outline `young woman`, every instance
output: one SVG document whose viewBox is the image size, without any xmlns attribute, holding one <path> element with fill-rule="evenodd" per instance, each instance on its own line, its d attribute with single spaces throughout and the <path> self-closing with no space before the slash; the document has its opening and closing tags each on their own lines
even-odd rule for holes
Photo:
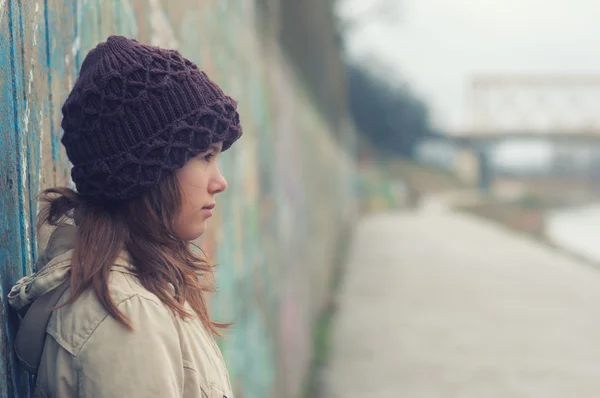
<svg viewBox="0 0 600 398">
<path fill-rule="evenodd" d="M 39 223 L 57 226 L 44 253 L 38 261 L 37 273 L 19 281 L 9 295 L 9 303 L 27 319 L 39 300 L 47 303 L 50 295 L 58 296 L 44 326 L 42 347 L 39 354 L 21 353 L 20 360 L 37 374 L 35 395 L 42 397 L 141 397 L 232 398 L 232 393 L 227 371 L 214 337 L 224 325 L 210 321 L 203 293 L 212 290 L 207 274 L 211 273 L 211 265 L 191 242 L 204 232 L 216 202 L 216 196 L 228 187 L 215 162 L 218 155 L 230 147 L 242 134 L 235 102 L 191 62 L 175 51 L 149 46 L 124 37 L 112 36 L 92 50 L 85 59 L 74 87 L 63 107 L 63 145 L 72 164 L 71 175 L 77 189 L 57 188 L 46 190 L 42 196 L 45 206 L 40 214 Z M 34 345 L 35 326 L 30 322 L 22 322 L 17 339 L 30 349 Z"/>
</svg>

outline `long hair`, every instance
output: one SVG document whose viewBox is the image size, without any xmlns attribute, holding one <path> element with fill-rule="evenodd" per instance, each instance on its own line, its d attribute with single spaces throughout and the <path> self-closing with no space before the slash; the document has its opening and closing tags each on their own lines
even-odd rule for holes
<svg viewBox="0 0 600 398">
<path fill-rule="evenodd" d="M 41 195 L 42 206 L 37 220 L 38 232 L 43 224 L 57 226 L 72 221 L 78 225 L 70 275 L 70 296 L 65 305 L 72 303 L 90 287 L 109 314 L 130 330 L 134 328 L 130 321 L 117 307 L 110 297 L 108 283 L 111 269 L 121 250 L 126 250 L 129 254 L 141 284 L 149 291 L 157 296 L 176 316 L 186 319 L 195 316 L 184 308 L 186 301 L 195 314 L 212 333 L 220 335 L 218 329 L 226 328 L 230 325 L 210 321 L 207 305 L 203 293 L 215 291 L 211 283 L 213 266 L 197 246 L 176 237 L 175 230 L 175 221 L 182 204 L 181 190 L 174 173 L 169 173 L 137 199 L 119 202 L 97 201 L 83 197 L 71 189 L 63 187 L 47 189 Z"/>
</svg>

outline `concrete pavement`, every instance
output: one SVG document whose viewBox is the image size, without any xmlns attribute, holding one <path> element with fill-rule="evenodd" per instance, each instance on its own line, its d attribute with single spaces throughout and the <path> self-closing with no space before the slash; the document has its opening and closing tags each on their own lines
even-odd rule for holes
<svg viewBox="0 0 600 398">
<path fill-rule="evenodd" d="M 338 302 L 338 309 L 334 321 L 330 362 L 323 375 L 324 397 L 331 398 L 375 397 L 380 398 L 465 398 L 572 397 L 577 398 L 600 397 L 600 272 L 555 250 L 473 217 L 451 212 L 440 206 L 426 206 L 422 211 L 379 215 L 366 218 L 357 228 Z"/>
</svg>

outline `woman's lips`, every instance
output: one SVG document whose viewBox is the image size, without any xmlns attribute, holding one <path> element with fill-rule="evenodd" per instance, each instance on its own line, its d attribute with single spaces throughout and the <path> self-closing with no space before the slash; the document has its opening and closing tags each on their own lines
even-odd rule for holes
<svg viewBox="0 0 600 398">
<path fill-rule="evenodd" d="M 213 213 L 212 209 L 213 210 L 215 206 L 214 202 L 213 204 L 211 204 L 202 208 L 202 211 L 206 217 L 211 217 Z"/>
</svg>

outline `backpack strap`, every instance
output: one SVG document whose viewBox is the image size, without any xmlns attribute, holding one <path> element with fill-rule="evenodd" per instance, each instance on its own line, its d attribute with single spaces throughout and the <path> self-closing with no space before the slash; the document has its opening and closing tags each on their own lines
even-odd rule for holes
<svg viewBox="0 0 600 398">
<path fill-rule="evenodd" d="M 15 353 L 23 369 L 32 374 L 36 374 L 41 360 L 46 336 L 46 329 L 52 313 L 52 308 L 55 308 L 63 295 L 70 285 L 70 278 L 68 278 L 56 288 L 37 298 L 28 309 L 20 324 L 15 340 Z"/>
</svg>

